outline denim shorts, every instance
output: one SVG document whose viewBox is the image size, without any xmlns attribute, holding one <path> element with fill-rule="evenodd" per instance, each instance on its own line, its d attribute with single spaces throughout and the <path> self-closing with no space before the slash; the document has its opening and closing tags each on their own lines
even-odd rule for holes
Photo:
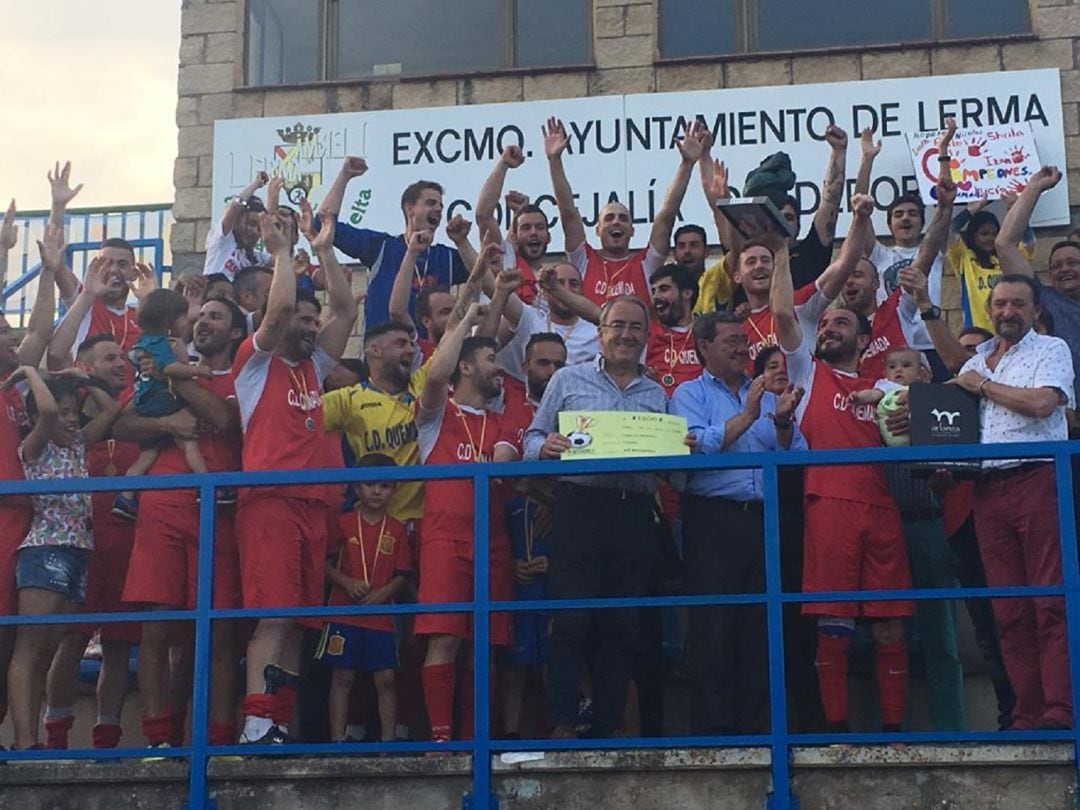
<svg viewBox="0 0 1080 810">
<path fill-rule="evenodd" d="M 19 549 L 16 564 L 16 588 L 40 588 L 58 593 L 72 603 L 81 604 L 85 603 L 88 564 L 91 552 L 86 549 L 63 546 L 32 546 Z"/>
</svg>

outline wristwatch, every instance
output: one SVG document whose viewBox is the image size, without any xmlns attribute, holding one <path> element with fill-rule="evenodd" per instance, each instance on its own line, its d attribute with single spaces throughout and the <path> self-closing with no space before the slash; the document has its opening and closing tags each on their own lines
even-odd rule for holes
<svg viewBox="0 0 1080 810">
<path fill-rule="evenodd" d="M 935 304 L 931 304 L 929 308 L 920 312 L 923 321 L 937 320 L 941 318 L 942 312 L 941 308 Z"/>
</svg>

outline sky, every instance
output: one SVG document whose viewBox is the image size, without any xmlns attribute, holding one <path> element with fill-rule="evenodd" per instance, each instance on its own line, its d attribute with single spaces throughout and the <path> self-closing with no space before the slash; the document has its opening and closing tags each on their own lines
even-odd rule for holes
<svg viewBox="0 0 1080 810">
<path fill-rule="evenodd" d="M 22 211 L 49 207 L 49 189 L 45 174 L 58 161 L 72 160 L 72 183 L 86 183 L 71 207 L 172 202 L 172 172 L 177 150 L 175 115 L 180 23 L 180 0 L 0 0 L 0 103 L 4 108 L 5 135 L 0 141 L 0 198 L 4 206 L 13 196 Z"/>
</svg>

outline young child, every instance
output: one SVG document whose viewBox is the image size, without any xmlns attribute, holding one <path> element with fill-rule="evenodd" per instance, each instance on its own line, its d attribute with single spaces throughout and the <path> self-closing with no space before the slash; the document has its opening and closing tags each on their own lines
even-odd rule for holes
<svg viewBox="0 0 1080 810">
<path fill-rule="evenodd" d="M 30 390 L 26 406 L 34 425 L 18 449 L 27 480 L 50 480 L 88 477 L 85 449 L 106 437 L 120 409 L 103 382 L 91 380 L 80 370 L 70 369 L 44 381 L 35 367 L 22 366 L 5 381 L 5 387 L 24 380 Z M 85 601 L 87 568 L 93 543 L 91 528 L 91 502 L 90 493 L 53 493 L 32 496 L 33 510 L 32 526 L 19 548 L 15 571 L 19 615 L 34 615 L 75 612 Z M 49 665 L 67 628 L 63 625 L 19 625 L 8 675 L 8 688 L 15 749 L 42 749 L 38 739 L 41 705 Z M 83 403 L 91 398 L 98 412 L 84 427 L 80 427 Z"/>
<path fill-rule="evenodd" d="M 136 413 L 145 417 L 161 417 L 173 414 L 185 408 L 185 402 L 173 392 L 171 382 L 175 379 L 192 379 L 202 376 L 211 376 L 210 369 L 178 360 L 174 348 L 188 329 L 189 306 L 184 296 L 172 290 L 158 289 L 150 293 L 138 308 L 137 321 L 142 331 L 141 336 L 130 352 L 130 358 L 137 371 L 134 389 L 133 404 Z M 201 453 L 197 439 L 176 440 L 192 473 L 207 473 L 206 463 Z M 138 457 L 125 474 L 133 476 L 146 475 L 156 460 L 160 447 L 155 444 L 143 447 Z M 112 513 L 133 520 L 137 517 L 138 503 L 134 491 L 122 491 L 115 500 Z M 218 496 L 218 503 L 228 502 L 228 493 Z"/>
<path fill-rule="evenodd" d="M 413 572 L 405 526 L 386 513 L 386 507 L 395 489 L 393 482 L 370 481 L 355 484 L 359 499 L 354 509 L 342 514 L 338 523 L 339 550 L 335 561 L 327 566 L 327 580 L 332 586 L 328 605 L 366 605 L 391 604 Z M 371 673 L 376 689 L 382 741 L 394 741 L 396 725 L 396 694 L 395 675 L 397 656 L 393 615 L 338 617 L 325 625 L 318 656 L 332 667 L 329 709 L 331 739 L 336 742 L 345 741 L 351 693 L 358 669 Z M 395 462 L 386 455 L 372 454 L 362 458 L 359 466 L 395 466 Z"/>
<path fill-rule="evenodd" d="M 887 427 L 888 418 L 907 403 L 908 386 L 915 382 L 929 382 L 931 378 L 931 371 L 928 359 L 921 351 L 910 347 L 901 347 L 890 351 L 886 356 L 885 367 L 886 378 L 876 381 L 874 388 L 852 393 L 850 398 L 853 403 L 877 405 L 877 420 L 884 443 L 889 446 L 903 446 L 910 443 L 910 437 L 906 435 L 894 435 Z"/>
<path fill-rule="evenodd" d="M 504 737 L 510 739 L 520 738 L 523 702 L 530 673 L 536 673 L 540 679 L 539 693 L 531 696 L 542 702 L 543 670 L 549 659 L 549 637 L 550 615 L 540 612 L 514 612 L 513 617 L 513 646 L 504 651 L 502 676 Z M 520 600 L 542 600 L 548 598 L 547 576 L 550 539 L 548 534 L 537 528 L 540 503 L 522 494 L 506 502 L 506 521 L 512 549 L 514 569 L 514 598 Z"/>
</svg>

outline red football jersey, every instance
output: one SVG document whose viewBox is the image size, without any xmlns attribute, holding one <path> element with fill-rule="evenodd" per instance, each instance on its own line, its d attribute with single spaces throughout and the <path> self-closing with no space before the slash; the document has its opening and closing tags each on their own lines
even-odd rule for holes
<svg viewBox="0 0 1080 810">
<path fill-rule="evenodd" d="M 326 467 L 328 455 L 326 442 L 321 440 L 324 430 L 322 401 L 319 393 L 324 379 L 335 363 L 321 348 L 316 348 L 313 356 L 294 365 L 287 362 L 276 353 L 259 350 L 252 335 L 241 344 L 234 359 L 235 386 L 244 432 L 242 460 L 244 470 L 284 470 Z M 326 485 L 254 488 L 241 495 L 256 496 L 273 495 L 326 501 Z"/>
<path fill-rule="evenodd" d="M 860 375 L 873 380 L 885 378 L 885 359 L 890 351 L 907 346 L 908 342 L 900 322 L 899 303 L 903 290 L 897 287 L 877 309 L 872 320 L 871 339 L 860 360 Z"/>
<path fill-rule="evenodd" d="M 436 411 L 428 411 L 421 407 L 418 418 L 421 464 L 456 464 L 492 460 L 496 444 L 504 443 L 516 448 L 514 427 L 503 420 L 499 414 L 458 405 L 449 397 L 444 407 Z M 473 493 L 471 480 L 463 479 L 426 481 L 424 514 L 421 520 L 421 534 L 423 541 L 440 540 L 472 542 L 473 534 Z M 490 519 L 491 535 L 505 534 L 501 494 L 494 487 L 490 495 Z"/>
<path fill-rule="evenodd" d="M 668 327 L 653 319 L 650 323 L 650 332 L 646 352 L 646 366 L 655 372 L 656 377 L 669 398 L 678 385 L 701 375 L 702 367 L 694 347 L 691 327 Z"/>
<path fill-rule="evenodd" d="M 516 265 L 521 275 L 522 280 L 516 292 L 519 298 L 526 304 L 533 304 L 536 298 L 538 288 L 536 276 L 533 270 L 525 259 L 519 255 L 517 255 Z"/>
<path fill-rule="evenodd" d="M 774 325 L 774 321 L 770 307 L 767 305 L 759 309 L 751 311 L 743 322 L 743 327 L 749 341 L 749 359 L 747 373 L 753 375 L 754 360 L 764 348 L 779 345 Z M 806 307 L 807 304 L 817 291 L 816 282 L 812 282 L 794 291 L 794 299 L 797 316 L 805 332 L 811 326 L 816 328 L 816 319 L 821 314 L 817 312 L 818 307 Z"/>
<path fill-rule="evenodd" d="M 371 524 L 364 520 L 358 508 L 340 515 L 338 522 L 337 568 L 344 576 L 367 581 L 373 590 L 385 587 L 396 575 L 411 575 L 413 570 L 406 530 L 402 523 L 387 515 L 383 521 Z M 394 632 L 393 615 L 372 616 L 334 617 L 332 621 L 357 627 Z M 328 604 L 332 606 L 341 605 L 354 605 L 359 602 L 335 585 L 331 590 Z"/>
<path fill-rule="evenodd" d="M 605 259 L 599 252 L 587 244 L 584 247 L 587 258 L 586 268 L 582 280 L 582 294 L 598 306 L 602 306 L 608 299 L 623 295 L 630 295 L 639 298 L 649 304 L 650 300 L 650 289 L 644 266 L 648 248 L 630 251 L 626 258 L 617 260 Z"/>
<path fill-rule="evenodd" d="M 522 450 L 523 437 L 535 414 L 537 406 L 528 398 L 525 384 L 514 378 L 507 376 L 503 376 L 503 392 L 504 409 L 500 417 L 511 431 L 520 454 Z"/>
<path fill-rule="evenodd" d="M 209 471 L 215 472 L 241 469 L 242 442 L 241 435 L 238 431 L 231 434 L 201 433 L 198 441 L 200 450 Z M 149 473 L 154 475 L 173 474 L 186 474 L 191 472 L 185 460 L 182 450 L 172 441 L 163 446 Z M 236 396 L 233 370 L 217 372 L 210 378 L 203 377 L 197 378 L 196 383 L 223 400 L 235 400 Z M 154 503 L 195 507 L 196 490 L 178 491 L 148 491 L 143 497 Z"/>
<path fill-rule="evenodd" d="M 0 480 L 24 480 L 24 470 L 17 451 L 24 433 L 30 430 L 29 418 L 26 411 L 24 399 L 17 386 L 0 390 L 0 404 L 3 408 L 3 412 L 0 416 Z M 31 500 L 29 495 L 5 496 L 2 501 L 5 506 L 19 506 L 31 509 Z"/>
<path fill-rule="evenodd" d="M 811 449 L 826 449 L 883 446 L 876 418 L 876 406 L 872 404 L 850 404 L 850 393 L 872 388 L 875 380 L 833 369 L 827 363 L 813 360 L 811 380 L 806 392 L 799 425 Z M 878 465 L 837 465 L 826 467 L 807 467 L 805 477 L 805 494 L 842 499 L 888 507 L 894 507 L 882 467 Z"/>
<path fill-rule="evenodd" d="M 140 449 L 138 443 L 106 439 L 86 449 L 86 458 L 88 473 L 91 477 L 123 476 L 139 455 Z M 114 531 L 132 533 L 134 524 L 129 520 L 112 514 L 111 509 L 118 493 L 114 491 L 108 492 L 96 492 L 91 494 L 92 510 L 92 521 L 96 546 L 103 532 Z M 132 391 L 129 387 L 116 398 L 123 409 L 132 399 Z"/>
</svg>

